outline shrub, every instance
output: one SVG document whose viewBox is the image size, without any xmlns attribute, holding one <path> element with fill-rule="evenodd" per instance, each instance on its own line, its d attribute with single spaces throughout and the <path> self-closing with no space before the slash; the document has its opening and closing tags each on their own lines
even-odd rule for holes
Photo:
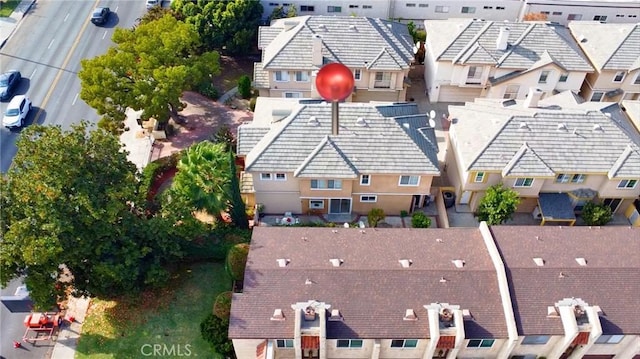
<svg viewBox="0 0 640 359">
<path fill-rule="evenodd" d="M 244 276 L 247 258 L 249 250 L 249 245 L 246 243 L 241 243 L 235 245 L 231 247 L 227 255 L 226 262 L 226 268 L 231 278 L 235 280 L 242 280 Z"/>
<path fill-rule="evenodd" d="M 238 91 L 242 98 L 247 99 L 251 97 L 251 80 L 248 75 L 243 75 L 239 78 L 238 83 Z"/>
<path fill-rule="evenodd" d="M 233 347 L 232 342 L 228 337 L 229 319 L 222 319 L 211 313 L 200 323 L 201 336 L 211 344 L 215 351 L 224 356 L 231 356 L 233 353 Z"/>
<path fill-rule="evenodd" d="M 250 99 L 249 106 L 250 110 L 253 112 L 255 111 L 256 104 L 257 98 L 258 97 L 253 97 Z"/>
<path fill-rule="evenodd" d="M 219 98 L 219 93 L 218 91 L 211 82 L 207 81 L 208 82 L 204 82 L 197 87 L 197 92 L 204 96 L 205 96 L 211 99 L 216 100 Z"/>
<path fill-rule="evenodd" d="M 408 216 L 408 212 L 405 210 L 401 210 L 400 213 L 401 218 L 404 218 Z"/>
<path fill-rule="evenodd" d="M 367 218 L 370 226 L 371 227 L 376 227 L 378 223 L 379 222 L 385 219 L 385 214 L 383 210 L 379 208 L 374 208 L 368 212 Z"/>
<path fill-rule="evenodd" d="M 412 220 L 411 220 L 413 229 L 414 228 L 429 228 L 431 225 L 431 220 L 425 213 L 421 212 L 416 212 L 412 214 Z"/>
<path fill-rule="evenodd" d="M 490 225 L 496 225 L 501 224 L 511 218 L 517 207 L 520 202 L 517 192 L 508 187 L 504 187 L 502 183 L 500 183 L 488 188 L 484 196 L 480 201 L 478 209 L 478 217 L 480 221 L 485 221 Z"/>
<path fill-rule="evenodd" d="M 583 208 L 582 214 L 582 218 L 587 225 L 592 225 L 599 226 L 604 225 L 611 221 L 612 217 L 612 211 L 610 207 L 605 205 L 588 202 Z"/>
<path fill-rule="evenodd" d="M 214 305 L 213 312 L 214 315 L 219 318 L 228 320 L 230 316 L 232 293 L 231 291 L 227 291 L 219 294 L 216 298 Z"/>
</svg>

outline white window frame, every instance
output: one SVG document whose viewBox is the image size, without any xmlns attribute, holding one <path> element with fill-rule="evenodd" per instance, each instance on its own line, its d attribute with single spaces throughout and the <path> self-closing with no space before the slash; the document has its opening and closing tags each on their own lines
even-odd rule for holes
<svg viewBox="0 0 640 359">
<path fill-rule="evenodd" d="M 567 72 L 560 74 L 559 80 L 558 82 L 562 83 L 566 83 L 568 81 L 569 73 Z"/>
<path fill-rule="evenodd" d="M 637 186 L 638 180 L 634 179 L 624 179 L 620 181 L 617 186 L 618 189 L 633 189 Z M 628 185 L 632 183 L 634 185 L 630 186 Z"/>
<path fill-rule="evenodd" d="M 479 66 L 469 66 L 467 73 L 466 83 L 469 84 L 480 84 L 481 82 L 482 75 L 483 71 L 483 68 Z"/>
<path fill-rule="evenodd" d="M 325 206 L 324 205 L 325 201 L 323 200 L 309 200 L 309 208 L 312 209 L 324 209 Z M 315 206 L 314 204 L 315 202 Z"/>
<path fill-rule="evenodd" d="M 289 92 L 283 92 L 283 98 L 302 98 L 303 96 L 304 95 L 300 92 L 293 92 L 287 91 Z"/>
<path fill-rule="evenodd" d="M 393 339 L 395 340 L 391 340 L 390 347 L 390 348 L 395 349 L 400 349 L 409 348 L 414 349 L 412 348 L 417 348 L 418 346 L 419 339 Z M 402 345 L 400 346 L 393 346 L 394 342 L 395 341 L 402 341 Z M 406 345 L 409 344 L 410 342 L 410 345 Z"/>
<path fill-rule="evenodd" d="M 621 83 L 624 81 L 625 77 L 625 71 L 619 71 L 615 73 L 614 77 L 612 82 L 617 83 Z"/>
<path fill-rule="evenodd" d="M 558 183 L 568 183 L 570 180 L 572 175 L 564 173 L 559 173 L 556 177 L 555 182 Z"/>
<path fill-rule="evenodd" d="M 337 339 L 336 342 L 336 348 L 339 349 L 362 349 L 364 345 L 364 343 L 363 339 Z M 347 345 L 345 346 L 339 346 L 340 341 L 341 342 L 348 342 L 346 343 Z"/>
<path fill-rule="evenodd" d="M 461 13 L 466 14 L 472 14 L 476 12 L 476 8 L 471 6 L 463 6 L 461 9 Z M 466 9 L 467 11 L 464 10 Z"/>
<path fill-rule="evenodd" d="M 604 92 L 602 91 L 594 91 L 591 96 L 590 102 L 601 102 L 604 97 Z"/>
<path fill-rule="evenodd" d="M 360 198 L 360 202 L 365 203 L 376 203 L 377 201 L 377 195 L 361 195 Z"/>
<path fill-rule="evenodd" d="M 618 344 L 624 339 L 624 335 L 608 335 L 602 334 L 595 342 L 595 344 Z"/>
<path fill-rule="evenodd" d="M 272 180 L 272 178 L 273 178 L 271 173 L 260 173 L 260 179 L 261 181 L 265 181 Z"/>
<path fill-rule="evenodd" d="M 311 190 L 342 190 L 342 180 L 330 179 L 331 180 L 317 179 L 312 179 L 310 182 L 310 186 Z M 317 183 L 316 187 L 313 186 L 314 181 Z M 333 183 L 333 184 L 330 188 L 329 183 Z M 338 185 L 336 188 L 336 184 Z"/>
<path fill-rule="evenodd" d="M 578 183 L 576 184 L 584 183 L 585 179 L 586 179 L 586 175 L 582 174 L 573 174 L 570 180 L 571 183 Z"/>
<path fill-rule="evenodd" d="M 535 181 L 535 179 L 530 177 L 525 177 L 521 178 L 516 178 L 516 180 L 514 182 L 514 187 L 523 188 L 527 188 L 532 187 L 532 186 Z M 528 180 L 531 180 L 528 186 L 527 184 L 526 184 Z M 520 183 L 520 184 L 517 183 L 521 182 Z"/>
<path fill-rule="evenodd" d="M 361 80 L 361 77 L 362 73 L 361 69 L 354 69 L 354 80 L 357 80 L 355 81 Z"/>
<path fill-rule="evenodd" d="M 370 175 L 366 174 L 364 174 L 360 176 L 360 185 L 365 186 L 369 186 L 371 183 L 371 179 Z"/>
<path fill-rule="evenodd" d="M 488 349 L 492 347 L 495 343 L 495 339 L 470 339 L 467 343 L 466 348 L 479 349 Z M 478 345 L 473 345 L 472 347 L 472 341 L 478 341 Z M 485 342 L 491 344 L 487 346 L 482 346 Z"/>
<path fill-rule="evenodd" d="M 286 173 L 275 173 L 273 176 L 273 180 L 278 181 L 286 181 L 287 179 Z"/>
<path fill-rule="evenodd" d="M 340 6 L 327 6 L 327 12 L 330 13 L 341 13 L 342 11 L 342 7 Z"/>
<path fill-rule="evenodd" d="M 449 6 L 436 6 L 435 11 L 437 13 L 449 13 Z"/>
<path fill-rule="evenodd" d="M 546 335 L 531 335 L 529 336 L 525 336 L 522 341 L 520 345 L 546 345 L 550 338 L 550 336 Z"/>
<path fill-rule="evenodd" d="M 289 82 L 289 72 L 287 71 L 283 71 L 279 70 L 274 72 L 274 81 L 277 82 Z"/>
<path fill-rule="evenodd" d="M 293 349 L 294 347 L 294 340 L 292 339 L 276 339 L 276 347 L 279 348 Z"/>
<path fill-rule="evenodd" d="M 476 183 L 483 183 L 485 179 L 486 173 L 482 171 L 477 171 L 479 172 L 475 172 L 474 175 L 473 182 Z"/>
<path fill-rule="evenodd" d="M 295 82 L 309 82 L 310 80 L 309 74 L 308 71 L 295 71 Z"/>
<path fill-rule="evenodd" d="M 513 84 L 511 85 L 507 85 L 505 89 L 505 92 L 503 96 L 503 99 L 516 99 L 518 96 L 520 89 L 520 85 L 517 85 Z"/>
<path fill-rule="evenodd" d="M 387 72 L 379 71 L 375 73 L 374 89 L 375 88 L 391 88 L 391 72 Z"/>
<path fill-rule="evenodd" d="M 420 182 L 420 176 L 414 175 L 401 175 L 400 177 L 399 175 L 399 180 L 398 185 L 401 186 L 419 186 Z M 407 178 L 407 183 L 405 184 L 402 183 L 403 178 Z M 414 180 L 415 178 L 415 181 L 411 181 Z M 411 182 L 416 182 L 414 183 Z"/>
<path fill-rule="evenodd" d="M 551 76 L 551 71 L 547 70 L 543 70 L 545 71 L 541 71 L 538 81 L 539 84 L 546 84 L 549 79 L 550 74 Z"/>
</svg>

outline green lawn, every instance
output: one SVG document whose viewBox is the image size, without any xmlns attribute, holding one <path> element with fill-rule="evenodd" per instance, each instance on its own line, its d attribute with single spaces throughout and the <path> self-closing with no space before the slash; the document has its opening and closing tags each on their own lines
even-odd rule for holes
<svg viewBox="0 0 640 359">
<path fill-rule="evenodd" d="M 214 352 L 209 343 L 203 340 L 200 333 L 199 324 L 212 310 L 215 297 L 218 293 L 231 290 L 231 281 L 224 269 L 224 263 L 205 262 L 191 265 L 180 270 L 173 280 L 171 288 L 155 293 L 146 293 L 132 300 L 108 301 L 93 300 L 89 315 L 83 325 L 83 330 L 77 349 L 76 359 L 121 359 L 151 357 L 154 347 L 161 351 L 155 355 L 168 358 L 189 357 L 221 359 L 222 356 Z"/>
<path fill-rule="evenodd" d="M 1 1 L 0 2 L 0 17 L 9 17 L 15 8 L 20 4 L 21 0 L 3 0 Z"/>
</svg>

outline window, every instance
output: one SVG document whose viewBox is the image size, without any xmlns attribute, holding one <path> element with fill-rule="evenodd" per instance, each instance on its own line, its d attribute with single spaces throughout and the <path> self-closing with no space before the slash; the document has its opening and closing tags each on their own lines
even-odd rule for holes
<svg viewBox="0 0 640 359">
<path fill-rule="evenodd" d="M 308 82 L 309 80 L 309 73 L 306 71 L 296 71 L 295 74 L 295 81 L 298 82 Z"/>
<path fill-rule="evenodd" d="M 582 15 L 580 14 L 569 14 L 567 18 L 567 20 L 580 20 L 582 19 Z"/>
<path fill-rule="evenodd" d="M 476 8 L 474 7 L 470 7 L 464 6 L 466 7 L 462 7 L 461 12 L 462 13 L 475 13 Z"/>
<path fill-rule="evenodd" d="M 597 344 L 617 344 L 621 342 L 624 337 L 624 335 L 602 335 L 594 342 Z"/>
<path fill-rule="evenodd" d="M 315 10 L 314 7 L 315 6 L 301 5 L 300 8 L 301 11 L 312 12 Z"/>
<path fill-rule="evenodd" d="M 556 183 L 568 183 L 570 179 L 570 175 L 566 174 L 558 174 L 556 177 Z"/>
<path fill-rule="evenodd" d="M 583 183 L 586 177 L 586 175 L 580 174 L 561 174 L 563 173 L 556 175 L 556 183 Z"/>
<path fill-rule="evenodd" d="M 269 3 L 269 6 L 279 6 L 279 4 L 277 3 Z"/>
<path fill-rule="evenodd" d="M 284 173 L 276 173 L 275 176 L 275 180 L 278 181 L 286 181 L 286 174 Z"/>
<path fill-rule="evenodd" d="M 422 3 L 418 5 L 418 7 L 423 8 L 427 8 L 429 4 L 426 4 Z"/>
<path fill-rule="evenodd" d="M 349 7 L 350 9 L 359 8 L 359 5 L 349 5 Z"/>
<path fill-rule="evenodd" d="M 569 73 L 563 73 L 560 75 L 559 82 L 560 82 L 564 83 L 568 81 L 567 80 L 569 75 Z"/>
<path fill-rule="evenodd" d="M 534 180 L 533 178 L 518 178 L 515 180 L 514 187 L 531 187 Z"/>
<path fill-rule="evenodd" d="M 435 12 L 438 13 L 448 13 L 449 11 L 449 7 L 447 6 L 436 6 Z"/>
<path fill-rule="evenodd" d="M 501 6 L 496 6 L 496 10 L 505 10 L 505 7 Z"/>
<path fill-rule="evenodd" d="M 599 102 L 603 99 L 604 95 L 604 92 L 598 91 L 594 91 L 592 94 L 590 101 L 593 102 Z"/>
<path fill-rule="evenodd" d="M 521 344 L 526 345 L 528 344 L 533 345 L 542 345 L 547 343 L 549 339 L 549 336 L 541 335 L 536 335 L 532 336 L 527 336 L 523 339 Z"/>
<path fill-rule="evenodd" d="M 312 179 L 311 182 L 311 188 L 314 189 L 341 189 L 342 187 L 341 185 L 342 181 L 340 180 L 320 180 Z"/>
<path fill-rule="evenodd" d="M 391 343 L 391 348 L 416 348 L 418 340 L 416 339 L 405 339 L 403 340 L 392 340 Z"/>
<path fill-rule="evenodd" d="M 477 172 L 474 174 L 473 181 L 473 182 L 478 183 L 484 182 L 485 176 L 485 172 Z"/>
<path fill-rule="evenodd" d="M 630 14 L 628 15 L 627 16 L 627 17 L 631 18 L 635 18 L 638 16 L 635 14 Z"/>
<path fill-rule="evenodd" d="M 372 9 L 372 6 L 370 5 L 363 5 L 362 8 L 365 9 Z"/>
<path fill-rule="evenodd" d="M 466 83 L 469 84 L 481 84 L 482 68 L 478 66 L 477 66 L 470 66 L 468 70 Z"/>
<path fill-rule="evenodd" d="M 586 175 L 580 174 L 574 174 L 571 178 L 571 182 L 574 183 L 583 183 L 586 177 Z"/>
<path fill-rule="evenodd" d="M 640 72 L 636 77 L 635 81 L 634 79 L 634 84 L 636 85 L 640 85 Z"/>
<path fill-rule="evenodd" d="M 377 202 L 377 196 L 375 195 L 361 195 L 360 198 L 360 202 L 368 202 L 370 203 Z"/>
<path fill-rule="evenodd" d="M 548 11 L 541 11 L 540 13 L 544 15 L 548 15 L 551 13 Z"/>
<path fill-rule="evenodd" d="M 327 12 L 332 13 L 334 12 L 339 13 L 341 12 L 341 7 L 339 6 L 328 6 L 327 8 Z"/>
<path fill-rule="evenodd" d="M 275 81 L 278 82 L 288 82 L 289 80 L 289 73 L 286 71 L 276 71 L 275 74 Z"/>
<path fill-rule="evenodd" d="M 622 82 L 625 76 L 625 72 L 623 71 L 619 71 L 618 73 L 617 71 L 614 77 L 613 82 Z"/>
<path fill-rule="evenodd" d="M 408 3 L 407 2 L 406 7 L 416 7 L 416 4 L 414 3 Z"/>
<path fill-rule="evenodd" d="M 564 14 L 561 12 L 553 12 L 553 16 L 554 15 L 558 16 Z"/>
<path fill-rule="evenodd" d="M 616 17 L 619 18 L 623 18 L 624 16 L 624 14 L 617 14 Z"/>
<path fill-rule="evenodd" d="M 547 83 L 547 80 L 550 73 L 550 71 L 542 71 L 539 78 L 538 83 Z"/>
<path fill-rule="evenodd" d="M 631 189 L 635 188 L 636 184 L 637 184 L 638 180 L 632 179 L 634 180 L 621 180 L 618 185 L 617 188 L 622 189 Z"/>
<path fill-rule="evenodd" d="M 359 69 L 355 69 L 354 72 L 354 80 L 361 80 L 361 70 Z"/>
<path fill-rule="evenodd" d="M 272 178 L 271 173 L 261 173 L 260 175 L 260 179 L 263 180 L 271 180 Z"/>
<path fill-rule="evenodd" d="M 420 176 L 400 176 L 399 185 L 404 186 L 417 186 L 419 183 Z"/>
<path fill-rule="evenodd" d="M 597 15 L 595 16 L 594 16 L 593 20 L 596 21 L 600 21 L 605 22 L 607 20 L 607 16 L 601 15 Z"/>
<path fill-rule="evenodd" d="M 362 348 L 363 344 L 363 340 L 359 339 L 340 339 L 338 340 L 337 341 L 337 348 Z"/>
<path fill-rule="evenodd" d="M 483 9 L 488 10 L 493 9 L 493 7 L 491 6 L 484 6 Z"/>
<path fill-rule="evenodd" d="M 360 184 L 362 185 L 366 185 L 366 186 L 370 185 L 370 175 L 366 175 L 362 174 L 360 178 Z"/>
<path fill-rule="evenodd" d="M 298 92 L 284 92 L 283 95 L 283 97 L 288 98 L 302 98 L 302 93 Z"/>
<path fill-rule="evenodd" d="M 310 200 L 309 203 L 309 207 L 312 209 L 323 209 L 324 207 L 324 201 L 322 200 Z"/>
<path fill-rule="evenodd" d="M 293 339 L 279 339 L 277 340 L 276 341 L 276 346 L 279 348 L 293 348 L 294 346 Z"/>
<path fill-rule="evenodd" d="M 516 99 L 518 95 L 520 88 L 520 86 L 518 85 L 508 85 L 505 90 L 505 93 L 503 97 L 505 99 Z"/>
<path fill-rule="evenodd" d="M 467 348 L 491 348 L 493 345 L 495 340 L 493 339 L 470 339 L 467 345 Z"/>
<path fill-rule="evenodd" d="M 374 86 L 374 88 L 390 88 L 391 86 L 391 73 L 389 72 L 376 72 Z"/>
</svg>

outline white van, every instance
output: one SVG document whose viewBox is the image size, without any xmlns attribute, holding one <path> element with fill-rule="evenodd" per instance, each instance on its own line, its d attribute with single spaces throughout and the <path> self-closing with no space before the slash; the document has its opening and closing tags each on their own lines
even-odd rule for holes
<svg viewBox="0 0 640 359">
<path fill-rule="evenodd" d="M 149 9 L 153 8 L 155 6 L 159 6 L 161 5 L 161 1 L 159 0 L 146 0 L 146 8 Z"/>
</svg>

